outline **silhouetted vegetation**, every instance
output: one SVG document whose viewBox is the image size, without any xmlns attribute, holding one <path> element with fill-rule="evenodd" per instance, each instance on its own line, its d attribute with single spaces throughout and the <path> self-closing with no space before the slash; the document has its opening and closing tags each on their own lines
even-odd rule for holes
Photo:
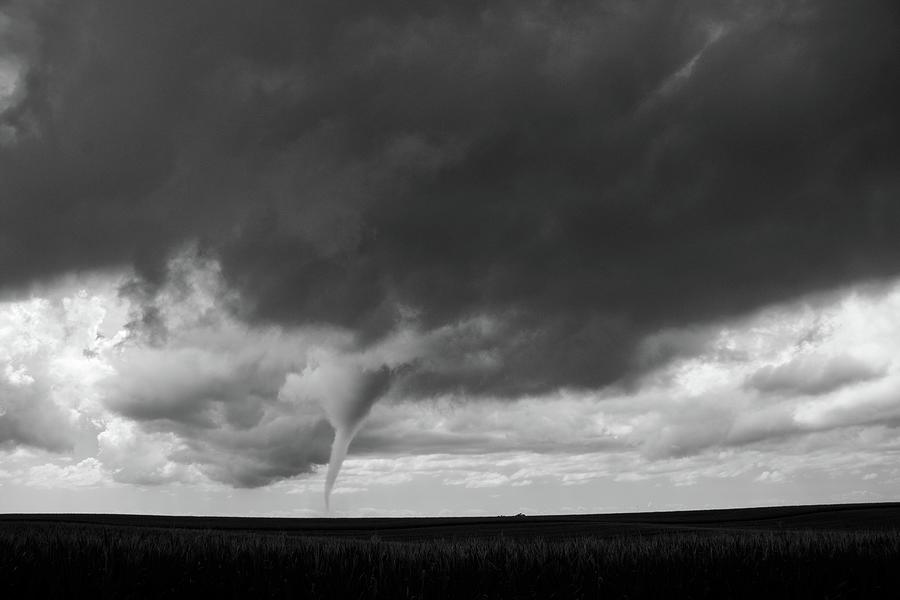
<svg viewBox="0 0 900 600">
<path fill-rule="evenodd" d="M 463 537 L 462 529 L 452 538 L 385 540 L 375 533 L 369 537 L 317 537 L 295 532 L 141 527 L 133 516 L 129 525 L 48 520 L 0 519 L 0 585 L 6 598 L 93 596 L 107 598 L 132 598 L 195 594 L 242 598 L 635 598 L 698 597 L 721 598 L 801 597 L 805 598 L 894 597 L 900 587 L 900 530 L 816 530 L 705 528 L 686 530 L 623 530 L 607 536 L 530 537 L 522 536 Z"/>
</svg>

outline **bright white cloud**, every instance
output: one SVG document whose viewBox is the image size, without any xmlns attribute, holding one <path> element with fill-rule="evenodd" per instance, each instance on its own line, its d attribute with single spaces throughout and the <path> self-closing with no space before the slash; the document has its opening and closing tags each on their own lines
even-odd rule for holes
<svg viewBox="0 0 900 600">
<path fill-rule="evenodd" d="M 104 484 L 108 482 L 108 476 L 99 460 L 92 458 L 87 458 L 75 464 L 63 466 L 52 464 L 46 464 L 33 467 L 28 471 L 27 481 L 28 485 L 43 488 L 65 488 L 90 487 Z"/>
<path fill-rule="evenodd" d="M 98 457 L 115 481 L 123 483 L 156 484 L 178 481 L 185 482 L 197 482 L 202 480 L 202 475 L 195 467 L 178 463 L 171 459 L 180 451 L 184 451 L 184 444 L 172 432 L 148 432 L 143 430 L 138 423 L 109 414 L 105 421 L 103 429 L 97 436 L 99 450 Z"/>
<path fill-rule="evenodd" d="M 116 292 L 112 284 L 95 279 L 84 282 L 68 279 L 35 291 L 30 298 L 0 301 L 0 444 L 22 444 L 53 450 L 62 450 L 73 446 L 79 430 L 101 412 L 97 382 L 111 373 L 109 366 L 96 358 L 99 352 L 114 345 L 117 340 L 104 338 L 101 331 L 107 321 L 123 317 L 116 310 Z M 92 283 L 92 293 L 78 287 L 79 283 Z"/>
</svg>

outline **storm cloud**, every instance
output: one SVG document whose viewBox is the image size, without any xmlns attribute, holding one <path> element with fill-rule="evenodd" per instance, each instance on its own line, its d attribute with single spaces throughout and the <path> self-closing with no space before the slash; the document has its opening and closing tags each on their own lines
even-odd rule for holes
<svg viewBox="0 0 900 600">
<path fill-rule="evenodd" d="M 774 447 L 797 453 L 856 433 L 874 456 L 894 442 L 900 376 L 894 363 L 900 246 L 900 7 L 886 0 L 838 1 L 348 2 L 116 0 L 54 1 L 9 0 L 0 8 L 0 450 L 74 454 L 81 462 L 39 467 L 33 479 L 146 485 L 209 480 L 240 488 L 258 487 L 316 471 L 334 453 L 389 454 L 461 455 L 418 462 L 467 463 L 463 455 L 516 454 L 504 471 L 447 475 L 448 485 L 484 487 L 560 477 L 564 485 L 617 472 L 609 454 L 633 461 L 624 477 L 645 478 L 669 468 L 676 483 L 697 478 L 679 464 L 703 464 L 715 452 L 740 458 L 736 474 L 764 468 L 759 481 L 781 480 L 793 471 L 790 461 L 751 458 Z M 564 454 L 592 458 L 583 465 L 558 466 Z M 518 468 L 522 453 L 544 456 Z"/>
<path fill-rule="evenodd" d="M 187 242 L 221 261 L 226 282 L 241 296 L 233 311 L 249 323 L 330 324 L 349 329 L 365 345 L 386 336 L 408 312 L 427 330 L 483 317 L 493 322 L 492 332 L 454 341 L 457 352 L 492 355 L 492 368 L 410 371 L 403 384 L 422 393 L 462 390 L 507 395 L 608 384 L 641 369 L 635 358 L 641 338 L 665 327 L 708 321 L 819 289 L 900 271 L 898 183 L 900 79 L 897 6 L 890 2 L 422 2 L 414 3 L 224 2 L 7 2 L 2 9 L 3 47 L 9 56 L 0 163 L 0 267 L 6 291 L 70 269 L 134 266 L 150 295 L 167 277 L 168 259 Z"/>
</svg>

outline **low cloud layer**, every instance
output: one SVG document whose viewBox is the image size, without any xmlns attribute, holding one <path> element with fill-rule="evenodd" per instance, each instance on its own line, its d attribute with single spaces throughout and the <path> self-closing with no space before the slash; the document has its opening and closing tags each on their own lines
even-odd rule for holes
<svg viewBox="0 0 900 600">
<path fill-rule="evenodd" d="M 353 466 L 347 484 L 336 487 L 340 494 L 431 477 L 466 489 L 556 484 L 577 485 L 606 478 L 634 482 L 663 478 L 682 486 L 722 473 L 785 482 L 808 460 L 824 452 L 833 457 L 842 450 L 862 457 L 857 469 L 884 471 L 881 455 L 900 443 L 896 428 L 900 421 L 900 371 L 896 365 L 900 284 L 844 289 L 773 306 L 741 318 L 659 332 L 640 341 L 646 361 L 661 353 L 672 357 L 633 380 L 592 390 L 575 387 L 515 399 L 454 393 L 424 397 L 405 383 L 420 363 L 448 372 L 490 368 L 491 355 L 456 357 L 445 351 L 455 338 L 488 331 L 495 325 L 485 320 L 426 330 L 408 320 L 382 342 L 361 352 L 351 333 L 337 329 L 248 325 L 233 317 L 218 265 L 189 252 L 181 256 L 179 284 L 161 287 L 152 331 L 132 319 L 146 307 L 121 294 L 123 276 L 63 282 L 44 291 L 45 298 L 0 305 L 4 351 L 1 429 L 6 452 L 25 447 L 64 459 L 17 476 L 41 487 L 56 479 L 64 488 L 106 484 L 259 487 L 304 476 L 319 485 L 330 457 L 335 468 L 325 482 L 330 492 L 348 446 L 354 461 L 397 461 L 392 473 L 375 472 L 367 483 Z"/>
<path fill-rule="evenodd" d="M 753 452 L 776 446 L 788 452 L 832 431 L 855 438 L 887 441 L 896 435 L 900 374 L 896 364 L 898 325 L 894 316 L 900 305 L 900 288 L 894 285 L 834 292 L 768 308 L 745 317 L 682 331 L 671 330 L 643 341 L 645 349 L 666 345 L 677 358 L 647 373 L 637 382 L 590 391 L 571 390 L 510 401 L 500 397 L 471 398 L 446 396 L 424 406 L 413 399 L 378 405 L 356 443 L 361 452 L 434 453 L 546 452 L 550 454 L 577 455 L 587 453 L 636 454 L 651 462 L 697 457 L 724 452 Z M 853 448 L 865 448 L 869 443 L 859 441 Z"/>
<path fill-rule="evenodd" d="M 884 374 L 884 368 L 866 363 L 851 356 L 843 355 L 829 356 L 803 356 L 781 365 L 763 367 L 748 378 L 747 385 L 763 393 L 780 392 L 786 394 L 797 394 L 820 395 L 851 384 L 877 378 Z"/>
</svg>

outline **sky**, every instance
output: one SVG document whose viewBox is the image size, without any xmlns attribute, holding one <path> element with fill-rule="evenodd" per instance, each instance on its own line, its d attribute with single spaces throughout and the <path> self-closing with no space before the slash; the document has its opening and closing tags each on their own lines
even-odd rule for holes
<svg viewBox="0 0 900 600">
<path fill-rule="evenodd" d="M 419 2 L 8 0 L 0 2 L 0 512 L 102 512 L 221 515 L 362 516 L 553 514 L 900 500 L 900 45 L 900 5 L 877 0 Z"/>
</svg>

